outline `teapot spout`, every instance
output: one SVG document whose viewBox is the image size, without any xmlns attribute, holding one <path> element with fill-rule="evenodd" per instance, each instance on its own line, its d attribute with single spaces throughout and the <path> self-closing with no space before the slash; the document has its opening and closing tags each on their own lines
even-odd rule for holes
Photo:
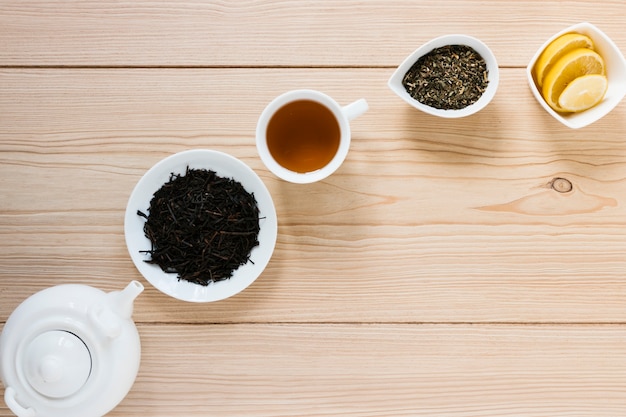
<svg viewBox="0 0 626 417">
<path fill-rule="evenodd" d="M 133 311 L 133 303 L 137 296 L 144 290 L 144 286 L 139 281 L 133 280 L 121 291 L 115 291 L 108 294 L 111 300 L 111 304 L 110 306 L 111 310 L 122 318 L 127 319 L 131 318 Z"/>
</svg>

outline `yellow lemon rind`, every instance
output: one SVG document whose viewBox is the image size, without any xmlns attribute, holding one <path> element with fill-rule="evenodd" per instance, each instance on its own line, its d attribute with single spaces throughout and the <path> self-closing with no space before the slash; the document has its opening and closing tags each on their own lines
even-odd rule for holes
<svg viewBox="0 0 626 417">
<path fill-rule="evenodd" d="M 568 53 L 557 61 L 546 75 L 542 91 L 542 95 L 544 99 L 550 107 L 557 111 L 561 111 L 558 101 L 560 95 L 570 82 L 579 77 L 584 75 L 595 74 L 605 74 L 605 68 L 604 61 L 598 53 L 592 50 L 585 48 L 580 48 Z"/>
<path fill-rule="evenodd" d="M 555 39 L 546 47 L 537 60 L 534 67 L 535 71 L 534 76 L 539 87 L 542 87 L 546 74 L 555 63 L 562 57 L 569 52 L 579 48 L 585 48 L 594 50 L 594 45 L 592 39 L 583 34 L 573 32 L 562 35 Z"/>
</svg>

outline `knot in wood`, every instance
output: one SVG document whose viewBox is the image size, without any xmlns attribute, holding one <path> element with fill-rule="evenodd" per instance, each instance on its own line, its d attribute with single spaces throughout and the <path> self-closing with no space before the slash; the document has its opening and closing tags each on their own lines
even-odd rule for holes
<svg viewBox="0 0 626 417">
<path fill-rule="evenodd" d="M 550 184 L 550 187 L 554 190 L 560 193 L 565 193 L 570 192 L 573 188 L 573 187 L 572 183 L 568 180 L 564 178 L 557 177 L 552 180 Z"/>
</svg>

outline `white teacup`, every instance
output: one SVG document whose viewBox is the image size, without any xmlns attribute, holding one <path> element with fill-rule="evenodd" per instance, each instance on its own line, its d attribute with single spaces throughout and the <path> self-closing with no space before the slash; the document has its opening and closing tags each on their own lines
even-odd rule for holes
<svg viewBox="0 0 626 417">
<path fill-rule="evenodd" d="M 346 106 L 340 106 L 334 99 L 316 90 L 303 89 L 286 92 L 269 103 L 260 116 L 256 130 L 256 144 L 260 157 L 268 169 L 281 179 L 294 183 L 311 183 L 326 178 L 339 168 L 347 156 L 351 140 L 350 121 L 368 110 L 368 105 L 365 99 L 360 99 Z"/>
</svg>

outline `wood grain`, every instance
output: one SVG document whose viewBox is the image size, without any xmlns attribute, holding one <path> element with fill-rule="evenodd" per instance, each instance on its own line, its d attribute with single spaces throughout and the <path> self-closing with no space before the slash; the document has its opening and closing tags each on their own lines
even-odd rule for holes
<svg viewBox="0 0 626 417">
<path fill-rule="evenodd" d="M 19 303 L 37 290 L 63 283 L 82 283 L 109 291 L 123 288 L 133 278 L 147 286 L 136 302 L 134 316 L 142 341 L 142 366 L 130 394 L 109 416 L 268 416 L 616 417 L 625 415 L 626 245 L 626 107 L 623 102 L 606 117 L 585 129 L 571 130 L 557 123 L 535 102 L 526 82 L 525 66 L 544 40 L 569 25 L 588 20 L 607 33 L 622 50 L 626 44 L 626 4 L 622 1 L 436 1 L 432 0 L 314 1 L 75 1 L 10 0 L 0 3 L 0 323 L 4 323 Z M 260 278 L 244 292 L 218 303 L 194 304 L 173 300 L 155 290 L 138 274 L 126 250 L 123 225 L 126 202 L 135 184 L 152 165 L 175 152 L 198 148 L 216 149 L 240 158 L 260 175 L 272 194 L 279 218 L 278 242 L 272 260 Z M 304 186 L 281 182 L 262 165 L 253 142 L 256 120 L 266 104 L 281 92 L 301 87 L 321 89 L 342 104 L 364 97 L 371 109 L 351 123 L 353 138 L 346 163 L 326 181 Z M 438 119 L 416 111 L 393 94 L 385 84 L 396 66 L 413 50 L 431 38 L 448 33 L 465 33 L 478 37 L 493 49 L 500 65 L 500 85 L 494 101 L 477 115 L 457 120 Z M 13 415 L 0 400 L 0 417 Z"/>
<path fill-rule="evenodd" d="M 33 291 L 61 281 L 84 282 L 109 289 L 122 288 L 129 279 L 140 278 L 126 252 L 123 234 L 123 211 L 133 186 L 150 166 L 171 153 L 195 147 L 219 149 L 241 158 L 258 172 L 272 192 L 279 217 L 279 238 L 275 255 L 265 273 L 248 291 L 215 306 L 203 307 L 172 301 L 150 288 L 138 302 L 136 319 L 143 322 L 238 322 L 351 322 L 616 322 L 625 320 L 623 272 L 626 266 L 623 222 L 626 191 L 624 171 L 626 148 L 619 132 L 624 123 L 624 105 L 589 129 L 572 132 L 552 121 L 530 97 L 521 69 L 503 69 L 501 88 L 494 102 L 480 115 L 448 123 L 443 131 L 438 120 L 409 108 L 385 87 L 386 69 L 283 69 L 91 70 L 7 69 L 1 72 L 0 123 L 5 127 L 0 136 L 4 196 L 0 213 L 2 280 L 15 282 L 0 293 L 0 308 L 5 317 Z M 307 187 L 284 183 L 269 173 L 257 157 L 253 135 L 256 118 L 265 104 L 277 93 L 306 83 L 325 90 L 345 103 L 363 96 L 369 100 L 371 110 L 353 123 L 353 145 L 345 165 L 327 181 Z M 573 191 L 561 194 L 549 186 L 554 177 L 566 177 L 573 183 Z M 503 114 L 513 108 L 517 117 L 505 121 Z M 357 91 L 348 81 L 359 79 Z"/>
<path fill-rule="evenodd" d="M 267 325 L 186 326 L 143 326 L 142 331 L 144 357 L 137 381 L 130 395 L 110 416 L 146 415 L 155 416 L 187 415 L 324 416 L 494 416 L 566 416 L 613 417 L 623 412 L 623 392 L 618 388 L 626 377 L 625 328 L 621 326 L 562 326 L 424 325 Z"/>
<path fill-rule="evenodd" d="M 531 0 L 511 2 L 506 0 L 491 1 L 467 0 L 446 1 L 445 7 L 438 0 L 379 0 L 366 2 L 324 0 L 312 2 L 293 1 L 191 1 L 187 2 L 146 0 L 85 2 L 76 0 L 63 2 L 10 0 L 0 4 L 0 39 L 4 40 L 0 53 L 0 65 L 27 66 L 263 66 L 392 66 L 396 66 L 417 47 L 436 36 L 460 32 L 478 37 L 493 49 L 501 65 L 523 67 L 547 38 L 564 28 L 583 21 L 589 21 L 600 26 L 619 45 L 626 45 L 622 19 L 626 8 L 621 0 L 603 1 L 601 7 L 597 2 Z"/>
</svg>

